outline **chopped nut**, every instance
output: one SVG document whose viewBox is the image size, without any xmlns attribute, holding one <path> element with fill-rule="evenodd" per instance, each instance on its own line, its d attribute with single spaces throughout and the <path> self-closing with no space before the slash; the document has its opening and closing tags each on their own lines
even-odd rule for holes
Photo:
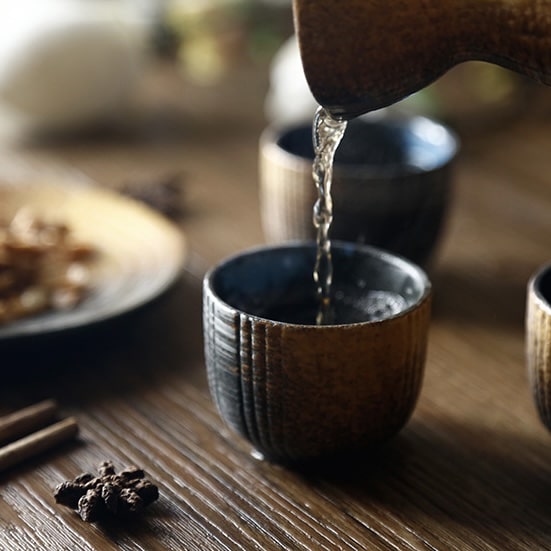
<svg viewBox="0 0 551 551">
<path fill-rule="evenodd" d="M 65 280 L 68 285 L 70 285 L 81 288 L 86 287 L 88 284 L 90 279 L 90 275 L 89 271 L 87 267 L 81 263 L 77 262 L 72 262 L 67 268 L 65 276 Z"/>
<path fill-rule="evenodd" d="M 53 291 L 51 297 L 51 304 L 54 309 L 59 310 L 67 310 L 71 309 L 78 303 L 80 299 L 80 295 L 77 289 L 73 287 L 64 287 Z"/>
<path fill-rule="evenodd" d="M 95 250 L 88 244 L 73 241 L 68 225 L 48 222 L 37 216 L 28 208 L 21 208 L 11 221 L 0 228 L 0 324 L 5 323 L 49 309 L 70 309 L 79 304 L 89 289 L 91 280 L 89 268 L 85 263 L 93 258 Z"/>
<path fill-rule="evenodd" d="M 27 312 L 36 312 L 41 310 L 45 308 L 47 304 L 48 300 L 46 291 L 39 287 L 29 287 L 22 292 L 19 298 L 20 303 L 22 308 Z"/>
<path fill-rule="evenodd" d="M 92 259 L 97 252 L 95 248 L 89 245 L 82 243 L 72 243 L 67 246 L 67 253 L 70 259 L 71 260 L 76 262 L 83 261 L 88 261 Z"/>
<path fill-rule="evenodd" d="M 17 281 L 16 274 L 14 270 L 9 268 L 0 269 L 0 293 L 4 292 L 5 293 L 14 289 Z"/>
</svg>

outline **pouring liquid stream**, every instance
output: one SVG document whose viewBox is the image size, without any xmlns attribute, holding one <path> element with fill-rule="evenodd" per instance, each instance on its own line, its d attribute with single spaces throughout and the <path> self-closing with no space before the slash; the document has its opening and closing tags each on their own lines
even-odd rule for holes
<svg viewBox="0 0 551 551">
<path fill-rule="evenodd" d="M 357 283 L 357 287 L 337 290 L 333 290 L 333 261 L 329 233 L 333 217 L 333 206 L 331 190 L 335 152 L 341 142 L 347 127 L 347 121 L 334 119 L 328 111 L 320 107 L 316 113 L 313 126 L 313 139 L 315 155 L 313 166 L 313 178 L 319 194 L 313 209 L 313 222 L 317 232 L 317 240 L 316 259 L 313 274 L 316 289 L 317 301 L 315 319 L 316 325 L 325 325 L 380 320 L 396 314 L 407 306 L 405 299 L 397 293 L 381 289 L 366 289 L 367 282 L 361 278 Z M 301 318 L 300 323 L 305 323 Z"/>
<path fill-rule="evenodd" d="M 333 216 L 333 206 L 331 194 L 331 190 L 334 156 L 346 129 L 347 121 L 340 121 L 333 118 L 328 111 L 321 107 L 316 112 L 313 127 L 313 139 L 315 155 L 313 166 L 313 177 L 318 193 L 318 198 L 313 209 L 313 222 L 317 232 L 317 248 L 316 259 L 313 276 L 316 287 L 319 308 L 316 318 L 316 325 L 332 324 L 334 318 L 331 300 L 331 288 L 333 277 L 333 266 L 331 252 L 331 242 L 329 236 L 329 232 Z"/>
</svg>

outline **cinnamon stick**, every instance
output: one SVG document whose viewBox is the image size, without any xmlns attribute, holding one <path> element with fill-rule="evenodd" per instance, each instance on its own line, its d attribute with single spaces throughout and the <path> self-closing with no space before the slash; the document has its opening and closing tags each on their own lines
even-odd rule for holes
<svg viewBox="0 0 551 551">
<path fill-rule="evenodd" d="M 54 400 L 46 400 L 25 408 L 0 418 L 0 442 L 4 442 L 9 441 L 29 433 L 44 426 L 53 420 L 57 412 L 58 406 Z"/>
<path fill-rule="evenodd" d="M 78 432 L 78 425 L 75 418 L 70 417 L 33 433 L 5 446 L 0 449 L 0 471 L 1 471 L 18 464 L 31 457 L 48 450 L 61 443 L 75 437 Z"/>
</svg>

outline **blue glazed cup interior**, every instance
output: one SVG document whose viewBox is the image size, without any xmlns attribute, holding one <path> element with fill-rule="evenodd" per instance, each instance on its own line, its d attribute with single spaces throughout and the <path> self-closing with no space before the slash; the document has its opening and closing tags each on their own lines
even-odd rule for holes
<svg viewBox="0 0 551 551">
<path fill-rule="evenodd" d="M 344 173 L 358 171 L 380 175 L 412 174 L 435 170 L 451 162 L 458 150 L 458 139 L 448 128 L 427 118 L 419 116 L 413 117 L 375 119 L 367 117 L 360 117 L 349 122 L 344 136 L 335 156 L 335 169 Z M 312 138 L 312 128 L 310 124 L 303 124 L 280 131 L 276 142 L 285 152 L 312 161 L 314 157 Z"/>
<path fill-rule="evenodd" d="M 316 251 L 315 243 L 285 245 L 260 248 L 234 256 L 217 267 L 207 278 L 213 293 L 230 307 L 244 313 L 260 318 L 280 322 L 314 326 L 318 305 L 313 275 Z M 420 268 L 404 259 L 368 246 L 334 241 L 332 248 L 334 275 L 332 287 L 332 298 L 335 310 L 334 325 L 377 321 L 402 314 L 423 300 L 430 290 L 430 284 L 426 275 Z"/>
<path fill-rule="evenodd" d="M 551 315 L 551 264 L 541 269 L 534 277 L 531 284 L 536 295 L 550 313 Z"/>
</svg>

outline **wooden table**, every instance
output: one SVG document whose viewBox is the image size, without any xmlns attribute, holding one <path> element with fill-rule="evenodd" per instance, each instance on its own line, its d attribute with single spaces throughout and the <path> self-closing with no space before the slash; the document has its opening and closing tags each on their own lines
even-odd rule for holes
<svg viewBox="0 0 551 551">
<path fill-rule="evenodd" d="M 447 232 L 431 275 L 436 293 L 425 382 L 414 417 L 395 440 L 366 456 L 350 458 L 336 464 L 293 470 L 255 460 L 248 444 L 224 427 L 207 392 L 202 354 L 200 277 L 207 267 L 226 255 L 262 241 L 257 202 L 256 156 L 266 82 L 265 73 L 243 69 L 216 89 L 195 89 L 163 67 L 148 84 L 142 115 L 126 131 L 26 148 L 18 152 L 35 160 L 72 165 L 108 187 L 127 179 L 182 171 L 186 181 L 184 229 L 191 252 L 186 272 L 166 295 L 135 315 L 67 338 L 2 349 L 2 371 L 18 375 L 6 378 L 0 389 L 2 414 L 50 396 L 58 399 L 64 412 L 79 418 L 81 439 L 0 475 L 0 550 L 135 549 L 152 550 L 267 549 L 472 550 L 551 550 L 551 437 L 537 418 L 526 378 L 524 355 L 524 320 L 525 288 L 530 275 L 551 256 L 551 111 L 544 105 L 493 129 L 479 129 L 464 136 L 463 152 L 457 169 L 455 198 Z M 118 468 L 138 463 L 160 487 L 161 497 L 138 523 L 85 524 L 69 509 L 56 505 L 51 492 L 57 483 L 95 467 L 102 459 L 112 459 Z"/>
</svg>

